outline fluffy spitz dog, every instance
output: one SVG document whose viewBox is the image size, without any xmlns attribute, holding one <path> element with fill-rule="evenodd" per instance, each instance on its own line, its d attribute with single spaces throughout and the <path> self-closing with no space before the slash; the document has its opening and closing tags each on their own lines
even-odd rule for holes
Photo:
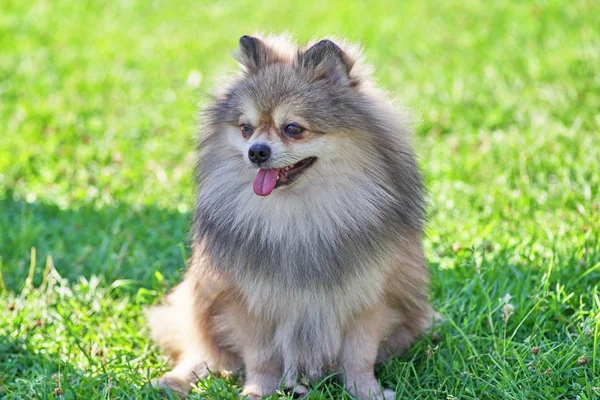
<svg viewBox="0 0 600 400">
<path fill-rule="evenodd" d="M 205 110 L 197 171 L 198 190 L 192 226 L 192 253 L 185 279 L 165 298 L 164 303 L 147 312 L 153 336 L 176 366 L 154 384 L 187 393 L 191 384 L 213 372 L 243 369 L 246 377 L 242 394 L 255 399 L 289 386 L 301 394 L 307 389 L 298 383 L 337 371 L 351 394 L 361 399 L 392 399 L 393 390 L 383 390 L 374 376 L 374 365 L 404 351 L 432 322 L 434 313 L 428 302 L 429 276 L 421 244 L 424 214 L 423 184 L 411 145 L 409 125 L 374 84 L 355 47 L 325 39 L 301 49 L 278 38 L 241 37 L 237 57 L 243 72 L 217 93 L 211 105 Z"/>
</svg>

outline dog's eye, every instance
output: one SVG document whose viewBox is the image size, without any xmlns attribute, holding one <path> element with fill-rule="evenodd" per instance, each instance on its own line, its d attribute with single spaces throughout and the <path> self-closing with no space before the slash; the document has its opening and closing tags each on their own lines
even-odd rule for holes
<svg viewBox="0 0 600 400">
<path fill-rule="evenodd" d="M 283 130 L 284 133 L 288 136 L 292 137 L 297 136 L 301 134 L 305 131 L 305 129 L 295 124 L 288 124 Z"/>
<path fill-rule="evenodd" d="M 240 129 L 243 135 L 247 137 L 251 136 L 253 134 L 254 130 L 255 129 L 251 126 L 247 124 L 241 124 L 240 127 Z"/>
</svg>

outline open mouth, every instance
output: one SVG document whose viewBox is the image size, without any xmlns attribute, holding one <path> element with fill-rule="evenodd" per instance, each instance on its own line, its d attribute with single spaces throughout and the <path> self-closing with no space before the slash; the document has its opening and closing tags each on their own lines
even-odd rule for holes
<svg viewBox="0 0 600 400">
<path fill-rule="evenodd" d="M 294 181 L 307 169 L 315 163 L 317 157 L 309 157 L 289 166 L 282 168 L 260 168 L 258 171 L 253 183 L 253 188 L 255 193 L 260 196 L 267 196 L 277 187 L 288 185 Z"/>
</svg>

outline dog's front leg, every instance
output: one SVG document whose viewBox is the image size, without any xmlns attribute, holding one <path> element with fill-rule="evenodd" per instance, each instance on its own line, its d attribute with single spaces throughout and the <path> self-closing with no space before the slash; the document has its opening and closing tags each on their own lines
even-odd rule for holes
<svg viewBox="0 0 600 400">
<path fill-rule="evenodd" d="M 246 399 L 259 399 L 264 396 L 272 394 L 278 389 L 282 375 L 282 370 L 281 361 L 276 356 L 273 347 L 271 343 L 263 343 L 261 344 L 247 347 L 243 353 L 243 357 L 245 365 L 246 376 L 244 388 L 242 392 L 242 397 L 247 396 Z"/>
<path fill-rule="evenodd" d="M 173 370 L 167 373 L 159 379 L 152 382 L 152 386 L 161 390 L 170 390 L 175 392 L 175 394 L 182 398 L 190 392 L 193 384 L 209 375 L 209 371 L 206 365 L 201 351 L 194 349 L 188 349 L 182 356 L 180 360 Z"/>
<path fill-rule="evenodd" d="M 386 307 L 382 305 L 379 309 L 372 309 L 365 312 L 356 318 L 344 336 L 340 360 L 340 371 L 345 374 L 346 389 L 361 400 L 394 400 L 395 393 L 390 389 L 383 390 L 376 379 L 374 373 L 374 367 L 380 342 L 388 321 Z"/>
</svg>

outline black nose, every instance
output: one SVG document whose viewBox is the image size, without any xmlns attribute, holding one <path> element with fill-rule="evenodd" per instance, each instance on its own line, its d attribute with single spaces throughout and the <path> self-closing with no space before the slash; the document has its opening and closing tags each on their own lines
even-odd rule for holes
<svg viewBox="0 0 600 400">
<path fill-rule="evenodd" d="M 248 157 L 253 163 L 260 164 L 268 160 L 271 154 L 271 150 L 269 146 L 265 144 L 253 144 L 250 148 L 248 152 Z"/>
</svg>

